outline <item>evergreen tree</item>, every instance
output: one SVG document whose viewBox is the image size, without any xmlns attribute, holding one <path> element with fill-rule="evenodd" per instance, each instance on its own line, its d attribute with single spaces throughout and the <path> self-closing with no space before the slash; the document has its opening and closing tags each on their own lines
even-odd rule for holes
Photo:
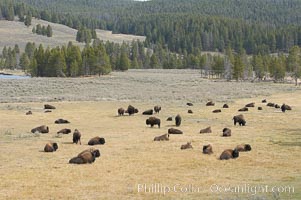
<svg viewBox="0 0 301 200">
<path fill-rule="evenodd" d="M 25 19 L 24 23 L 28 28 L 30 26 L 32 22 L 32 18 L 31 14 L 28 14 Z"/>
<path fill-rule="evenodd" d="M 150 67 L 153 68 L 158 68 L 158 59 L 156 55 L 155 54 L 154 52 L 150 58 Z"/>
<path fill-rule="evenodd" d="M 30 60 L 27 54 L 26 53 L 22 53 L 21 57 L 20 58 L 20 65 L 22 70 L 28 69 L 30 66 Z"/>
<path fill-rule="evenodd" d="M 129 69 L 130 64 L 129 59 L 125 51 L 122 51 L 120 57 L 119 63 L 118 65 L 118 69 L 122 70 L 120 71 L 125 71 Z"/>
<path fill-rule="evenodd" d="M 289 54 L 289 55 L 287 59 L 288 70 L 292 72 L 295 80 L 295 81 L 296 86 L 298 82 L 298 78 L 300 78 L 301 74 L 301 63 L 300 52 L 300 48 L 298 46 L 294 46 L 290 49 Z"/>
<path fill-rule="evenodd" d="M 49 37 L 52 37 L 52 29 L 50 25 L 48 25 L 47 28 L 46 32 L 48 33 L 46 34 L 48 38 Z"/>
<path fill-rule="evenodd" d="M 233 78 L 237 80 L 237 81 L 243 77 L 243 75 L 244 67 L 242 62 L 241 57 L 238 53 L 234 58 L 233 74 Z"/>
</svg>

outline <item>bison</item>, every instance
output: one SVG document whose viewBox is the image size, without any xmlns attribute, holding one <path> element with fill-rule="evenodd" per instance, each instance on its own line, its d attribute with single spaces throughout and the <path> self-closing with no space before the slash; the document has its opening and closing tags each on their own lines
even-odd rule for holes
<svg viewBox="0 0 301 200">
<path fill-rule="evenodd" d="M 249 103 L 244 106 L 246 107 L 255 107 L 255 103 L 253 102 L 254 103 Z"/>
<path fill-rule="evenodd" d="M 60 124 L 71 123 L 67 120 L 63 119 L 57 119 L 56 121 L 55 119 L 55 124 Z"/>
<path fill-rule="evenodd" d="M 200 133 L 212 133 L 211 127 L 210 126 L 204 129 L 202 129 L 201 128 Z"/>
<path fill-rule="evenodd" d="M 185 104 L 188 106 L 193 106 L 193 104 L 189 102 Z"/>
<path fill-rule="evenodd" d="M 287 105 L 283 103 L 281 107 L 282 112 L 285 112 L 287 110 L 292 110 L 291 106 Z"/>
<path fill-rule="evenodd" d="M 168 141 L 169 139 L 169 134 L 163 134 L 165 135 L 158 136 L 154 138 L 154 141 Z"/>
<path fill-rule="evenodd" d="M 229 108 L 228 104 L 224 104 L 223 107 L 224 108 Z"/>
<path fill-rule="evenodd" d="M 41 133 L 49 133 L 49 127 L 44 125 L 37 127 L 32 129 L 31 132 L 34 133 L 36 132 Z"/>
<path fill-rule="evenodd" d="M 248 111 L 248 108 L 246 107 L 244 107 L 238 110 L 239 112 L 243 112 Z"/>
<path fill-rule="evenodd" d="M 28 111 L 27 113 L 26 111 L 26 115 L 32 115 L 32 111 Z"/>
<path fill-rule="evenodd" d="M 118 110 L 118 114 L 119 116 L 123 116 L 125 112 L 124 108 L 119 108 Z"/>
<path fill-rule="evenodd" d="M 216 104 L 214 102 L 210 101 L 206 103 L 206 106 L 214 106 Z"/>
<path fill-rule="evenodd" d="M 266 104 L 268 105 L 266 106 L 273 107 L 275 106 L 275 103 L 273 103 L 270 102 Z"/>
<path fill-rule="evenodd" d="M 193 149 L 192 144 L 191 146 L 191 142 L 187 142 L 187 144 L 181 145 L 181 149 L 180 147 L 181 150 L 190 149 L 190 148 Z"/>
<path fill-rule="evenodd" d="M 150 118 L 146 119 L 146 125 L 151 125 L 152 128 L 154 125 L 158 125 L 159 129 L 160 127 L 161 120 L 159 118 L 153 117 L 148 117 Z"/>
<path fill-rule="evenodd" d="M 100 157 L 100 153 L 98 149 L 90 149 L 86 150 L 82 152 L 75 157 L 69 160 L 69 163 L 74 164 L 80 164 L 93 163 L 95 161 L 96 157 Z"/>
<path fill-rule="evenodd" d="M 211 112 L 215 113 L 220 113 L 221 111 L 221 109 L 216 109 Z"/>
<path fill-rule="evenodd" d="M 153 113 L 153 109 L 150 109 L 145 111 L 141 114 L 144 115 L 152 115 Z"/>
<path fill-rule="evenodd" d="M 193 112 L 190 108 L 188 111 L 189 114 L 193 114 Z"/>
<path fill-rule="evenodd" d="M 226 137 L 230 137 L 231 135 L 231 129 L 227 128 L 224 128 L 222 132 L 223 132 L 223 135 L 221 136 Z"/>
<path fill-rule="evenodd" d="M 276 103 L 274 107 L 277 109 L 279 109 L 281 107 L 277 104 Z"/>
<path fill-rule="evenodd" d="M 169 128 L 168 131 L 169 134 L 183 134 L 183 132 L 181 130 L 173 128 Z"/>
<path fill-rule="evenodd" d="M 237 146 L 236 149 L 240 152 L 251 151 L 252 147 L 251 149 L 251 145 L 247 144 L 241 144 Z"/>
<path fill-rule="evenodd" d="M 131 105 L 129 105 L 126 112 L 130 115 L 132 115 L 136 113 L 138 113 L 138 109 L 134 107 Z"/>
<path fill-rule="evenodd" d="M 231 150 L 233 149 L 226 149 L 228 150 L 224 150 L 220 156 L 220 160 L 223 160 L 234 159 L 238 157 L 239 157 L 239 151 L 237 149 Z"/>
<path fill-rule="evenodd" d="M 95 137 L 91 139 L 90 139 L 88 143 L 88 145 L 96 145 L 100 144 L 101 145 L 105 144 L 105 139 L 100 137 Z"/>
<path fill-rule="evenodd" d="M 61 133 L 62 134 L 67 134 L 71 133 L 71 129 L 65 128 L 63 129 L 62 129 L 56 133 L 59 134 Z"/>
<path fill-rule="evenodd" d="M 79 144 L 78 143 L 78 141 L 81 146 L 81 139 L 80 141 L 81 135 L 81 133 L 77 130 L 79 129 L 75 129 L 73 135 L 73 143 Z"/>
<path fill-rule="evenodd" d="M 212 154 L 213 152 L 212 145 L 208 144 L 209 145 L 204 145 L 203 148 L 203 154 Z"/>
<path fill-rule="evenodd" d="M 233 117 L 234 123 L 235 126 L 237 122 L 238 123 L 239 123 L 240 126 L 245 126 L 246 122 L 246 120 L 245 120 L 243 115 L 241 114 L 239 115 L 237 115 Z"/>
<path fill-rule="evenodd" d="M 182 119 L 180 115 L 178 114 L 175 118 L 175 122 L 176 126 L 180 126 L 181 124 Z"/>
<path fill-rule="evenodd" d="M 268 100 L 264 99 L 263 98 L 262 103 L 266 103 L 267 101 Z"/>
<path fill-rule="evenodd" d="M 44 109 L 56 109 L 56 107 L 48 104 L 45 104 L 44 107 Z"/>
<path fill-rule="evenodd" d="M 172 117 L 169 117 L 165 120 L 168 121 L 172 121 Z"/>
<path fill-rule="evenodd" d="M 47 152 L 53 152 L 57 150 L 58 148 L 58 147 L 57 143 L 47 143 L 44 148 L 44 151 Z"/>
<path fill-rule="evenodd" d="M 158 106 L 154 106 L 154 109 L 155 113 L 159 113 L 161 111 L 161 107 L 157 105 Z"/>
<path fill-rule="evenodd" d="M 263 108 L 262 107 L 258 107 L 258 110 L 263 110 Z"/>
</svg>

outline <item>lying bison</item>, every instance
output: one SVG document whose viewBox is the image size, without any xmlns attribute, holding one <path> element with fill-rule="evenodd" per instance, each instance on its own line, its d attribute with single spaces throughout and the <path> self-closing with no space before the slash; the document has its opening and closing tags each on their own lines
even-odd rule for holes
<svg viewBox="0 0 301 200">
<path fill-rule="evenodd" d="M 180 115 L 178 114 L 175 118 L 175 122 L 176 126 L 180 126 L 181 124 L 182 119 Z"/>
<path fill-rule="evenodd" d="M 169 134 L 183 134 L 183 132 L 181 130 L 173 128 L 169 128 L 168 131 Z"/>
<path fill-rule="evenodd" d="M 57 143 L 47 143 L 44 148 L 44 151 L 47 152 L 53 152 L 57 150 L 58 148 L 58 147 Z"/>
<path fill-rule="evenodd" d="M 153 115 L 153 109 L 150 109 L 145 111 L 141 114 L 144 115 Z"/>
<path fill-rule="evenodd" d="M 239 145 L 235 148 L 240 152 L 251 151 L 252 147 L 251 149 L 251 145 L 247 144 L 242 144 L 240 145 Z"/>
<path fill-rule="evenodd" d="M 263 108 L 262 107 L 258 107 L 258 110 L 263 110 Z"/>
<path fill-rule="evenodd" d="M 291 106 L 287 105 L 283 103 L 281 107 L 282 112 L 285 112 L 287 110 L 292 110 Z"/>
<path fill-rule="evenodd" d="M 158 136 L 154 138 L 154 141 L 168 141 L 169 139 L 169 134 L 163 134 L 165 135 Z"/>
<path fill-rule="evenodd" d="M 187 144 L 181 145 L 181 149 L 180 147 L 181 150 L 190 149 L 190 148 L 193 149 L 192 144 L 191 146 L 191 142 L 187 142 Z"/>
<path fill-rule="evenodd" d="M 187 106 L 193 106 L 193 103 L 187 102 L 189 103 L 186 103 Z"/>
<path fill-rule="evenodd" d="M 267 101 L 268 100 L 264 99 L 263 98 L 262 103 L 266 103 Z"/>
<path fill-rule="evenodd" d="M 67 134 L 71 133 L 71 129 L 65 128 L 63 129 L 61 129 L 61 130 L 56 133 L 58 134 Z"/>
<path fill-rule="evenodd" d="M 202 129 L 201 128 L 200 133 L 212 133 L 211 127 L 210 126 L 204 129 Z"/>
<path fill-rule="evenodd" d="M 96 145 L 100 144 L 101 145 L 105 144 L 105 139 L 101 137 L 95 137 L 91 139 L 90 139 L 88 143 L 88 145 Z"/>
<path fill-rule="evenodd" d="M 230 137 L 231 135 L 231 129 L 227 128 L 224 128 L 223 131 L 223 135 L 221 136 L 226 137 Z"/>
<path fill-rule="evenodd" d="M 279 109 L 281 107 L 277 104 L 276 103 L 274 107 L 277 109 Z"/>
<path fill-rule="evenodd" d="M 253 102 L 251 103 L 249 103 L 244 106 L 246 107 L 255 107 L 255 103 Z"/>
<path fill-rule="evenodd" d="M 228 104 L 224 104 L 223 107 L 224 108 L 229 108 L 229 105 Z"/>
<path fill-rule="evenodd" d="M 165 120 L 168 121 L 172 121 L 172 117 L 169 117 Z"/>
<path fill-rule="evenodd" d="M 275 105 L 275 103 L 272 103 L 271 102 L 267 103 L 267 106 L 270 107 L 274 107 Z"/>
<path fill-rule="evenodd" d="M 45 104 L 44 107 L 44 109 L 56 109 L 56 107 L 48 104 Z"/>
<path fill-rule="evenodd" d="M 60 124 L 71 123 L 67 120 L 63 119 L 57 119 L 56 121 L 55 119 L 55 124 Z"/>
<path fill-rule="evenodd" d="M 239 115 L 237 115 L 233 117 L 234 123 L 235 126 L 237 122 L 238 123 L 239 123 L 240 126 L 245 126 L 246 122 L 246 120 L 245 120 L 243 115 L 241 114 Z"/>
<path fill-rule="evenodd" d="M 131 105 L 129 105 L 126 111 L 129 115 L 134 115 L 132 114 L 138 113 L 138 109 L 134 107 Z"/>
<path fill-rule="evenodd" d="M 193 114 L 193 112 L 190 108 L 188 111 L 189 114 Z"/>
<path fill-rule="evenodd" d="M 206 106 L 214 106 L 216 104 L 214 102 L 210 101 L 206 103 Z"/>
<path fill-rule="evenodd" d="M 26 115 L 32 115 L 32 111 L 28 111 L 27 113 L 26 111 Z"/>
<path fill-rule="evenodd" d="M 239 157 L 239 151 L 237 149 L 231 150 L 233 149 L 228 149 L 224 151 L 223 151 L 221 155 L 220 156 L 220 160 L 223 160 L 234 159 L 238 157 Z"/>
<path fill-rule="evenodd" d="M 159 106 L 154 106 L 154 109 L 155 113 L 159 113 L 161 111 L 161 107 Z"/>
<path fill-rule="evenodd" d="M 212 145 L 208 144 L 209 145 L 204 145 L 203 148 L 203 154 L 212 154 L 213 152 Z"/>
<path fill-rule="evenodd" d="M 49 127 L 44 125 L 37 127 L 32 129 L 31 132 L 33 133 L 37 133 L 35 132 L 40 133 L 49 133 Z"/>
<path fill-rule="evenodd" d="M 73 135 L 73 143 L 79 144 L 78 143 L 78 141 L 81 146 L 81 139 L 80 141 L 81 135 L 81 133 L 77 130 L 79 129 L 75 129 Z"/>
<path fill-rule="evenodd" d="M 118 110 L 118 114 L 119 116 L 123 116 L 125 112 L 124 108 L 119 108 Z"/>
<path fill-rule="evenodd" d="M 248 111 L 248 108 L 246 107 L 244 107 L 238 110 L 239 112 L 243 112 Z"/>
<path fill-rule="evenodd" d="M 220 113 L 221 111 L 221 109 L 216 109 L 211 112 L 215 113 Z"/>
<path fill-rule="evenodd" d="M 161 120 L 159 118 L 153 117 L 148 117 L 150 118 L 146 119 L 146 125 L 151 125 L 152 128 L 154 125 L 158 125 L 159 129 L 160 127 Z"/>
<path fill-rule="evenodd" d="M 87 150 L 86 150 L 82 152 L 75 157 L 69 160 L 69 163 L 74 164 L 82 164 L 93 163 L 97 157 L 100 157 L 100 153 L 98 149 L 89 149 Z"/>
</svg>

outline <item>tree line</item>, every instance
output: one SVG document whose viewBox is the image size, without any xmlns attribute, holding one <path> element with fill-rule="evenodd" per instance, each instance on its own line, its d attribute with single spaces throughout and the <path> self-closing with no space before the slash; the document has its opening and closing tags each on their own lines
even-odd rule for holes
<svg viewBox="0 0 301 200">
<path fill-rule="evenodd" d="M 52 37 L 53 32 L 52 31 L 52 27 L 50 25 L 44 26 L 44 25 L 42 26 L 41 24 L 37 24 L 34 28 L 33 26 L 32 32 L 35 34 L 41 35 L 49 37 Z"/>
</svg>

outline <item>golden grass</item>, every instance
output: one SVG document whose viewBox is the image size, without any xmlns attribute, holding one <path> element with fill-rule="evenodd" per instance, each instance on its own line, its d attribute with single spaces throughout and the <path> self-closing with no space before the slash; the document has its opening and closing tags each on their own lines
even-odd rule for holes
<svg viewBox="0 0 301 200">
<path fill-rule="evenodd" d="M 207 107 L 202 103 L 194 103 L 193 107 L 186 107 L 186 102 L 170 103 L 161 103 L 162 109 L 161 113 L 156 115 L 162 122 L 161 128 L 150 128 L 145 125 L 146 116 L 141 115 L 141 111 L 154 107 L 151 103 L 136 102 L 131 104 L 139 108 L 140 113 L 134 116 L 116 117 L 118 107 L 127 107 L 128 102 L 64 102 L 50 103 L 58 108 L 51 113 L 43 113 L 43 103 L 12 103 L 8 110 L 8 104 L 0 104 L 0 142 L 1 148 L 0 161 L 0 199 L 160 199 L 246 199 L 300 199 L 301 173 L 300 142 L 301 120 L 301 91 L 292 94 L 280 94 L 267 97 L 268 101 L 280 104 L 284 102 L 293 106 L 293 110 L 283 113 L 273 108 L 268 107 L 261 103 L 261 98 L 241 99 L 229 104 L 230 109 L 222 109 L 222 113 L 212 113 L 212 109 L 221 108 L 222 103 L 218 103 L 213 107 Z M 247 193 L 212 193 L 209 188 L 213 184 L 231 186 L 247 184 L 251 186 L 259 185 L 280 186 L 292 185 L 296 191 L 292 194 L 261 193 L 254 195 Z M 100 136 L 106 138 L 106 145 L 96 147 L 101 150 L 101 156 L 93 164 L 81 165 L 74 165 L 68 164 L 68 160 L 83 150 L 89 148 L 87 141 L 94 136 Z M 175 185 L 200 187 L 200 192 L 178 192 L 162 193 L 138 192 L 138 184 L 161 184 L 165 186 L 171 186 Z M 160 142 L 153 142 L 154 137 L 165 133 L 175 123 L 165 121 L 168 116 L 174 116 L 178 113 L 182 115 L 183 121 L 180 129 L 184 131 L 184 135 L 170 135 L 170 141 Z M 224 149 L 233 148 L 240 143 L 249 143 L 253 148 L 251 152 L 241 153 L 238 159 L 226 161 L 221 161 L 217 159 Z M 248 123 L 245 127 L 233 126 L 232 116 L 238 114 L 237 110 L 249 102 L 255 102 L 257 106 L 262 106 L 264 111 L 259 111 L 255 108 L 251 108 L 249 112 L 243 113 Z M 78 128 L 82 133 L 82 145 L 69 144 L 72 140 L 72 134 L 56 137 L 56 132 L 64 127 L 73 129 Z M 44 124 L 50 127 L 50 134 L 35 135 L 29 132 L 32 128 Z M 45 144 L 50 140 L 58 143 L 59 147 L 58 151 L 53 153 L 42 153 Z M 214 153 L 210 155 L 202 155 L 202 146 L 208 143 L 212 144 Z M 221 137 L 223 127 L 228 127 L 232 129 L 232 136 L 228 138 Z M 180 146 L 191 140 L 194 149 L 186 150 L 180 150 Z M 53 122 L 59 118 L 68 119 L 72 124 L 58 125 Z M 199 130 L 210 125 L 214 133 L 206 134 L 199 134 Z M 33 111 L 33 115 L 28 116 L 24 114 L 29 108 Z M 192 109 L 195 114 L 188 114 L 187 109 Z"/>
</svg>

